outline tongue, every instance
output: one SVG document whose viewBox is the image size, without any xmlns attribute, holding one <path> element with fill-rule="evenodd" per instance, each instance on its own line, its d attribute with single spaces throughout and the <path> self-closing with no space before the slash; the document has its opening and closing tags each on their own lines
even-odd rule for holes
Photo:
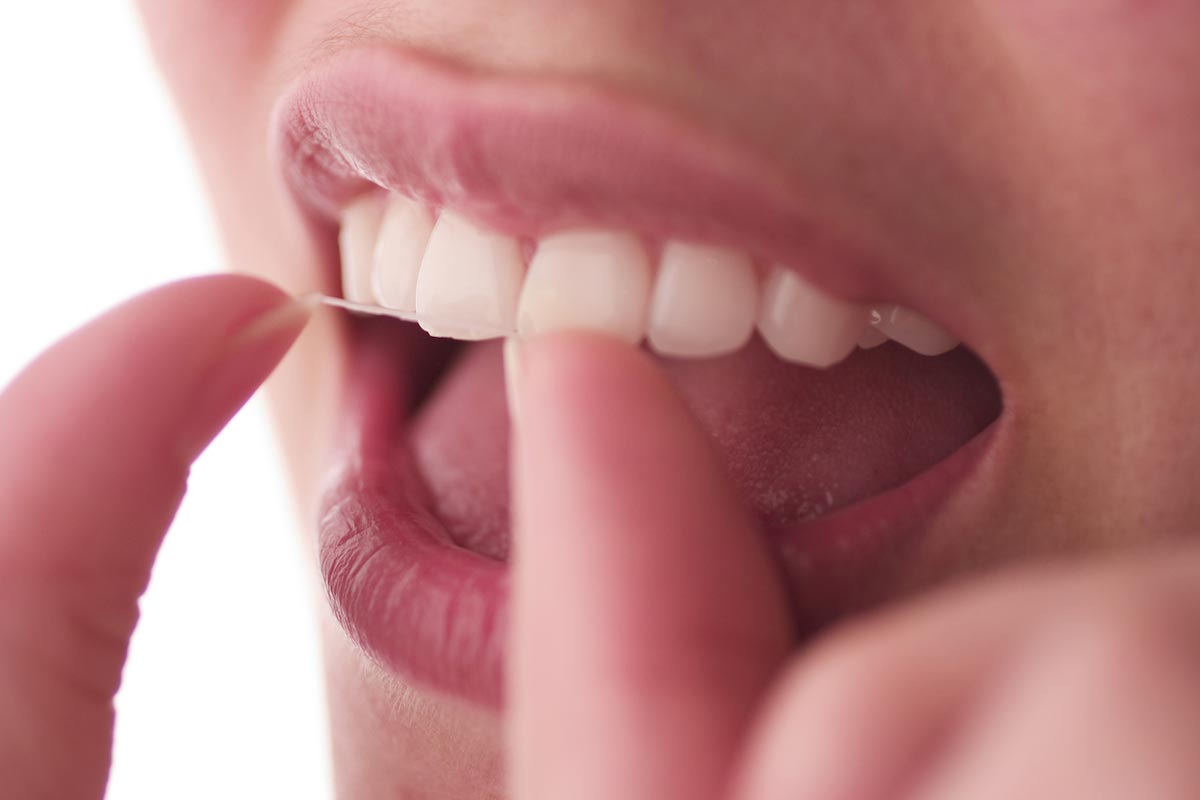
<svg viewBox="0 0 1200 800">
<path fill-rule="evenodd" d="M 833 370 L 819 371 L 781 362 L 756 340 L 738 354 L 720 359 L 693 361 L 659 360 L 662 366 L 723 455 L 729 472 L 749 508 L 769 532 L 783 530 L 900 484 L 954 452 L 998 416 L 1000 403 L 997 385 L 983 364 L 962 348 L 939 358 L 928 358 L 892 344 L 857 353 Z M 436 512 L 458 544 L 500 560 L 508 553 L 508 423 L 499 343 L 487 343 L 466 348 L 413 420 L 410 442 L 434 499 Z"/>
</svg>

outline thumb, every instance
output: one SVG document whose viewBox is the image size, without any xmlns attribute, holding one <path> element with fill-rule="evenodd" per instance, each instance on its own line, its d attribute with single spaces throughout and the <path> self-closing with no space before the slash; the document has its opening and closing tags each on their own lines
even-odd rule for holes
<svg viewBox="0 0 1200 800">
<path fill-rule="evenodd" d="M 720 796 L 755 702 L 786 655 L 791 638 L 782 585 L 761 535 L 746 515 L 702 433 L 658 369 L 640 350 L 592 334 L 562 334 L 530 341 L 507 352 L 515 413 L 513 617 L 508 699 L 512 780 L 517 800 L 573 799 L 704 800 Z"/>
<path fill-rule="evenodd" d="M 228 275 L 194 279 L 159 289 L 124 304 L 62 340 L 27 368 L 0 396 L 0 668 L 0 770 L 7 794 L 15 797 L 98 798 L 103 795 L 109 765 L 115 693 L 137 614 L 137 601 L 146 585 L 159 543 L 183 495 L 189 464 L 274 368 L 302 328 L 308 312 L 271 286 L 255 279 Z"/>
</svg>

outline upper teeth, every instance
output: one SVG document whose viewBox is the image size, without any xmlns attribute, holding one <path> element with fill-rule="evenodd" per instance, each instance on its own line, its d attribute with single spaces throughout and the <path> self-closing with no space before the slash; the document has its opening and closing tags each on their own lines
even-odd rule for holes
<svg viewBox="0 0 1200 800">
<path fill-rule="evenodd" d="M 369 264 L 388 264 L 388 269 L 367 269 L 372 278 L 370 285 L 374 293 L 368 296 L 375 298 L 383 305 L 405 311 L 415 312 L 419 269 L 433 231 L 435 220 L 427 208 L 419 204 L 408 202 L 392 202 L 382 217 L 381 225 Z M 368 220 L 373 217 L 368 209 L 361 212 Z M 344 233 L 348 225 L 343 227 Z"/>
<path fill-rule="evenodd" d="M 512 330 L 516 317 L 516 308 L 525 272 L 518 241 L 482 229 L 448 211 L 440 216 L 428 241 L 416 280 L 415 311 L 423 327 L 432 335 L 463 339 L 491 339 L 490 330 Z M 386 263 L 380 274 L 387 274 Z"/>
<path fill-rule="evenodd" d="M 519 240 L 485 229 L 447 210 L 436 218 L 427 207 L 395 194 L 384 204 L 375 196 L 362 197 L 346 208 L 339 239 L 345 300 L 413 315 L 430 334 L 467 340 L 571 328 L 604 331 L 635 343 L 646 337 L 651 347 L 666 356 L 713 357 L 742 348 L 756 327 L 768 345 L 783 359 L 822 368 L 841 361 L 857 347 L 871 348 L 890 338 L 924 355 L 938 355 L 956 347 L 957 341 L 928 319 L 897 304 L 873 307 L 848 303 L 821 292 L 792 270 L 774 266 L 761 281 L 751 256 L 739 251 L 679 241 L 666 242 L 656 268 L 640 238 L 633 233 L 601 230 L 563 231 L 539 240 L 527 268 Z"/>
<path fill-rule="evenodd" d="M 670 242 L 663 249 L 652 295 L 648 331 L 650 345 L 663 354 L 677 356 L 712 356 L 739 350 L 754 333 L 760 299 L 759 281 L 749 256 L 738 251 L 680 242 Z"/>
<path fill-rule="evenodd" d="M 517 332 L 524 335 L 568 328 L 582 328 L 608 332 L 633 343 L 640 342 L 646 331 L 647 308 L 653 280 L 652 265 L 639 239 L 632 234 L 600 231 L 571 231 L 548 236 L 540 242 L 531 261 L 520 299 Z"/>
<path fill-rule="evenodd" d="M 910 309 L 897 305 L 888 305 L 871 310 L 871 322 L 881 333 L 915 351 L 925 355 L 938 355 L 956 347 L 959 342 L 944 330 L 925 317 Z"/>
<path fill-rule="evenodd" d="M 837 363 L 850 354 L 857 345 L 870 321 L 870 310 L 865 306 L 840 301 L 821 292 L 790 270 L 774 268 L 764 284 L 762 308 L 759 317 L 759 331 L 774 351 L 784 359 L 824 367 Z"/>
</svg>

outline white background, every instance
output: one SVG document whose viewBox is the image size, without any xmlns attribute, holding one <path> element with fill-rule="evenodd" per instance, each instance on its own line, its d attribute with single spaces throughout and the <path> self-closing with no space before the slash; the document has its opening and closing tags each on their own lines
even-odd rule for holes
<svg viewBox="0 0 1200 800">
<path fill-rule="evenodd" d="M 312 603 L 317 602 L 262 402 L 256 398 L 197 463 L 186 499 L 155 569 L 119 698 L 115 762 L 108 797 L 114 800 L 210 798 L 322 798 L 331 796 L 323 701 Z M 185 142 L 128 1 L 6 2 L 0 12 L 0 230 L 5 264 L 0 302 L 0 384 L 4 384 L 36 353 L 77 325 L 134 293 L 175 278 L 219 270 L 220 253 Z M 224 560 L 221 554 L 235 550 L 237 560 Z"/>
</svg>

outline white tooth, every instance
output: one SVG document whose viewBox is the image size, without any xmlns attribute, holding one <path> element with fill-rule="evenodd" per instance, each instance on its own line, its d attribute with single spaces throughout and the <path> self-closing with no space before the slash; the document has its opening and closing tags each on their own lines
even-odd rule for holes
<svg viewBox="0 0 1200 800">
<path fill-rule="evenodd" d="M 373 256 L 373 290 L 376 301 L 382 306 L 393 309 L 412 312 L 416 307 L 416 286 L 421 263 L 434 226 L 433 216 L 425 206 L 401 196 L 393 196 L 384 212 Z"/>
<path fill-rule="evenodd" d="M 366 195 L 356 200 L 345 209 L 339 234 L 339 243 L 342 271 L 343 297 L 350 301 L 370 304 L 375 302 L 371 287 L 373 253 L 383 214 L 383 205 L 376 195 Z"/>
<path fill-rule="evenodd" d="M 712 357 L 739 350 L 753 334 L 758 308 L 758 281 L 751 259 L 744 253 L 710 246 L 672 242 L 664 248 L 654 283 L 649 314 L 648 339 L 653 348 L 664 355 L 692 357 Z"/>
<path fill-rule="evenodd" d="M 633 343 L 640 341 L 645 332 L 647 309 L 651 286 L 651 264 L 639 239 L 632 234 L 606 231 L 583 230 L 555 234 L 540 241 L 532 260 L 520 301 L 517 326 L 520 334 L 527 335 L 565 329 L 584 329 L 605 332 Z"/>
<path fill-rule="evenodd" d="M 889 338 L 920 354 L 930 356 L 940 355 L 954 349 L 960 342 L 925 316 L 903 306 L 892 305 L 878 308 L 872 311 L 872 324 Z"/>
<path fill-rule="evenodd" d="M 775 267 L 765 283 L 758 324 L 760 332 L 770 347 L 783 359 L 818 367 L 828 367 L 841 361 L 854 350 L 869 320 L 867 307 L 830 297 L 809 284 L 792 270 Z"/>
<path fill-rule="evenodd" d="M 416 286 L 415 309 L 421 325 L 430 335 L 470 340 L 491 338 L 514 330 L 516 309 L 524 270 L 517 239 L 481 229 L 453 213 L 443 212 L 435 224 L 422 260 Z"/>
<path fill-rule="evenodd" d="M 877 328 L 873 326 L 868 326 L 859 339 L 858 346 L 862 349 L 872 349 L 881 345 L 888 341 L 888 337 Z"/>
</svg>

